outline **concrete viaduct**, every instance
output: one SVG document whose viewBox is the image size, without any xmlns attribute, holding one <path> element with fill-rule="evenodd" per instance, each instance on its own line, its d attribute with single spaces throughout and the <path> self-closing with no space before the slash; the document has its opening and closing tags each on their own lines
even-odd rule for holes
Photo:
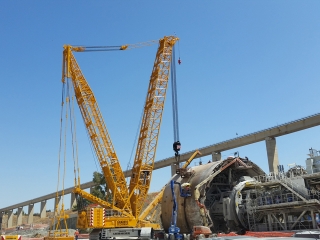
<svg viewBox="0 0 320 240">
<path fill-rule="evenodd" d="M 203 156 L 212 155 L 212 160 L 215 161 L 221 160 L 221 152 L 265 140 L 270 172 L 278 172 L 277 166 L 279 165 L 277 148 L 276 143 L 276 137 L 306 129 L 320 125 L 320 113 L 317 114 L 313 115 L 283 124 L 256 132 L 235 138 L 204 147 L 199 149 Z M 13 211 L 17 208 L 17 225 L 22 225 L 22 211 L 23 207 L 28 206 L 28 216 L 27 223 L 29 224 L 33 223 L 34 204 L 40 203 L 40 217 L 43 218 L 46 216 L 46 202 L 51 199 L 55 199 L 55 207 L 59 202 L 62 195 L 62 191 L 59 191 L 57 199 L 57 192 L 53 193 L 27 201 L 0 209 L 0 227 L 2 222 L 2 218 L 4 214 L 8 214 L 7 228 L 12 227 Z M 170 166 L 172 174 L 176 173 L 174 164 L 176 161 L 174 157 L 171 157 L 166 159 L 154 162 L 154 170 Z M 73 193 L 73 187 L 64 190 L 64 195 L 71 194 L 70 210 L 75 203 L 75 196 Z M 186 161 L 193 154 L 195 150 L 185 153 L 180 155 L 180 162 Z M 90 189 L 94 186 L 94 182 L 88 182 L 80 185 L 82 189 Z M 124 172 L 126 178 L 131 176 L 131 170 Z"/>
</svg>

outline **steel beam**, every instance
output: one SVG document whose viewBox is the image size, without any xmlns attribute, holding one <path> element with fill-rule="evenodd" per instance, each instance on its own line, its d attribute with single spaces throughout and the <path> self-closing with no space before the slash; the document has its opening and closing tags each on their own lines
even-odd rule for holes
<svg viewBox="0 0 320 240">
<path fill-rule="evenodd" d="M 310 212 L 312 220 L 313 229 L 317 229 L 317 224 L 315 220 L 314 211 L 312 210 L 310 210 Z"/>
<path fill-rule="evenodd" d="M 268 223 L 269 231 L 273 231 L 273 228 L 272 223 L 272 221 L 273 223 L 272 218 L 270 214 L 266 215 L 268 216 Z"/>
<path fill-rule="evenodd" d="M 285 228 L 281 222 L 277 219 L 273 213 L 270 215 L 275 219 L 277 223 L 281 226 L 282 230 L 285 230 Z"/>
<path fill-rule="evenodd" d="M 304 215 L 307 211 L 308 210 L 304 210 L 297 219 L 294 223 L 290 228 L 291 231 L 299 221 L 300 223 L 300 220 Z"/>
</svg>

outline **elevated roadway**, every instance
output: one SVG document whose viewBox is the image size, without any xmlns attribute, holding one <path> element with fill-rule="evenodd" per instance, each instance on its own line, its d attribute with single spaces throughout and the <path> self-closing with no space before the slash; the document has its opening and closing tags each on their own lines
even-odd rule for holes
<svg viewBox="0 0 320 240">
<path fill-rule="evenodd" d="M 292 133 L 320 125 L 320 113 L 286 123 L 235 138 L 224 141 L 198 149 L 202 154 L 204 156 L 212 155 L 213 162 L 221 159 L 221 152 L 243 146 L 262 141 L 266 141 L 269 166 L 269 171 L 274 171 L 278 162 L 275 141 L 276 137 L 277 137 Z M 41 202 L 41 210 L 40 208 L 41 216 L 45 210 L 45 203 L 47 200 L 56 198 L 56 193 L 52 193 L 47 195 L 30 200 L 10 206 L 0 209 L 0 219 L 5 212 L 12 213 L 14 209 L 18 209 L 18 214 L 20 209 L 25 206 L 29 206 L 29 216 L 33 211 L 33 204 Z M 155 162 L 154 165 L 154 170 L 166 167 L 171 166 L 176 162 L 175 157 L 171 157 Z M 196 151 L 196 149 L 180 155 L 180 162 L 183 162 L 189 159 L 192 154 Z M 80 185 L 82 189 L 87 189 L 94 186 L 94 182 L 88 182 Z M 64 190 L 65 195 L 72 193 L 73 187 Z M 131 176 L 131 170 L 123 172 L 127 178 Z M 71 207 L 75 201 L 74 196 L 71 197 Z M 57 195 L 62 196 L 62 190 Z"/>
</svg>

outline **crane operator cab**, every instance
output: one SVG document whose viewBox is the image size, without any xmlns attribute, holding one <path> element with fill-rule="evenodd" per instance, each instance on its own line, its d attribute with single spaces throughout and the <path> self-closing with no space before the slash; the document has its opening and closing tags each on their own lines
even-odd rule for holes
<svg viewBox="0 0 320 240">
<path fill-rule="evenodd" d="M 151 176 L 150 171 L 146 170 L 145 170 L 141 172 L 140 179 L 141 180 L 143 181 L 144 185 L 146 185 L 147 181 L 150 181 L 150 174 Z"/>
</svg>

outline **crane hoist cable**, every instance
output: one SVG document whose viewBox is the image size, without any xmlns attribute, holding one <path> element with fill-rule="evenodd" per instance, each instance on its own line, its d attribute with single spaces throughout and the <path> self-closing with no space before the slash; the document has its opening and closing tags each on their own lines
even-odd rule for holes
<svg viewBox="0 0 320 240">
<path fill-rule="evenodd" d="M 72 142 L 71 140 L 72 146 L 72 154 L 74 166 L 74 182 L 75 186 L 80 186 L 80 171 L 78 161 L 78 148 L 76 130 L 76 120 L 74 108 L 74 95 L 72 95 L 72 84 L 69 83 L 69 81 L 66 81 L 67 89 L 67 99 L 68 99 L 67 103 L 69 106 L 69 112 L 70 119 L 69 117 L 70 125 L 71 136 Z M 65 82 L 62 83 L 65 84 Z"/>
<path fill-rule="evenodd" d="M 173 126 L 174 138 L 173 149 L 175 153 L 175 157 L 177 162 L 179 162 L 180 158 L 180 154 L 179 153 L 181 146 L 179 135 L 179 130 L 178 111 L 177 92 L 176 74 L 175 59 L 175 47 L 173 47 L 172 52 L 173 52 L 172 56 L 171 67 L 171 74 L 172 94 L 172 101 L 173 121 Z"/>
<path fill-rule="evenodd" d="M 67 220 L 68 216 L 65 212 L 64 202 L 65 188 L 64 184 L 66 175 L 66 143 L 68 124 L 68 108 L 71 112 L 68 92 L 68 85 L 65 89 L 65 87 L 63 83 L 62 92 L 61 112 L 60 121 L 60 141 L 59 145 L 58 164 L 58 174 L 57 189 L 54 210 L 54 215 L 51 222 L 48 233 L 48 238 L 53 239 L 69 235 L 67 223 L 66 218 Z M 63 169 L 62 180 L 61 185 L 62 183 L 62 189 L 59 197 L 60 175 L 60 171 L 62 167 L 61 161 L 63 156 Z M 66 100 L 66 107 L 64 113 L 64 100 Z M 63 116 L 65 112 L 65 122 L 63 122 Z M 64 224 L 60 223 L 63 218 Z M 62 229 L 62 225 L 64 225 L 64 229 Z M 63 129 L 63 124 L 64 126 L 64 132 Z M 61 201 L 59 200 L 61 196 Z M 67 95 L 64 94 L 67 92 Z"/>
<path fill-rule="evenodd" d="M 179 66 L 182 62 L 180 58 L 180 45 L 178 41 L 178 57 L 179 55 L 178 62 Z"/>
<path fill-rule="evenodd" d="M 59 195 L 58 196 L 60 181 L 60 174 L 61 158 L 62 144 L 63 140 L 62 142 L 63 118 L 64 107 L 65 91 L 65 87 L 63 84 L 62 91 L 61 107 L 60 120 L 60 141 L 59 146 L 58 163 L 58 176 L 56 192 L 56 203 L 58 203 Z M 55 210 L 55 213 L 52 220 L 54 223 L 56 220 L 56 214 L 58 207 L 59 206 L 54 206 Z M 53 225 L 52 223 L 52 227 L 53 229 Z M 51 225 L 50 228 L 51 230 Z"/>
<path fill-rule="evenodd" d="M 127 164 L 127 169 L 126 169 L 127 171 L 130 170 L 131 166 L 131 162 L 134 151 L 135 148 L 138 140 L 139 132 L 141 124 L 141 123 L 143 116 L 143 108 L 142 110 L 138 126 L 136 132 L 135 138 L 131 152 L 129 160 Z"/>
<path fill-rule="evenodd" d="M 171 74 L 172 92 L 172 102 L 173 118 L 173 122 L 174 138 L 174 142 L 179 141 L 179 130 L 178 117 L 178 113 L 177 94 L 176 76 L 175 65 L 175 48 L 173 48 L 173 51 L 171 65 Z"/>
</svg>

